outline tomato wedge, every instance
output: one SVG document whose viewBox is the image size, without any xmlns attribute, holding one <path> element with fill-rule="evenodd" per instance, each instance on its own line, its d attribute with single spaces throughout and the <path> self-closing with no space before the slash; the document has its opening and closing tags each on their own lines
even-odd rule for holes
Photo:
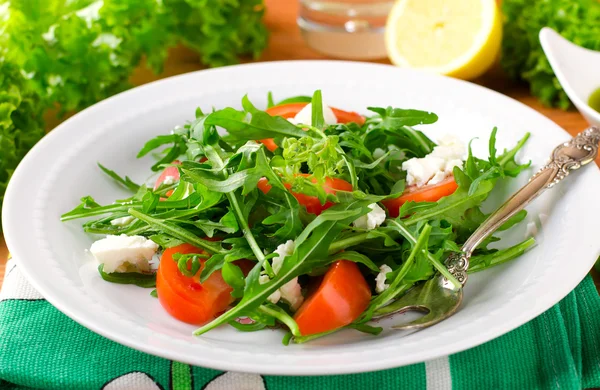
<svg viewBox="0 0 600 390">
<path fill-rule="evenodd" d="M 444 197 L 450 195 L 455 192 L 458 186 L 452 175 L 443 181 L 437 184 L 420 187 L 412 186 L 408 187 L 400 197 L 394 199 L 390 199 L 382 201 L 388 211 L 389 216 L 393 218 L 398 217 L 400 207 L 405 203 L 410 201 L 419 202 L 435 202 Z"/>
<path fill-rule="evenodd" d="M 322 205 L 319 200 L 316 196 L 307 195 L 300 193 L 292 192 L 292 195 L 297 199 L 300 204 L 304 206 L 308 212 L 316 215 L 320 215 L 324 211 L 335 204 L 329 201 Z M 326 178 L 324 185 L 324 189 L 326 193 L 335 195 L 339 191 L 353 191 L 352 185 L 343 179 L 335 178 Z M 266 178 L 261 178 L 256 186 L 264 193 L 267 194 L 272 187 Z M 284 183 L 285 187 L 289 189 L 291 188 L 291 184 Z M 317 181 L 314 177 L 311 182 L 316 183 Z M 307 174 L 300 174 L 303 176 L 310 176 Z"/>
<path fill-rule="evenodd" d="M 345 260 L 341 260 L 334 263 L 326 273 L 319 287 L 299 308 L 294 317 L 303 336 L 329 331 L 348 325 L 358 318 L 367 307 L 371 298 L 371 291 L 365 279 L 355 263 Z"/>
<path fill-rule="evenodd" d="M 231 294 L 232 289 L 223 279 L 220 271 L 216 271 L 202 284 L 199 280 L 200 271 L 196 276 L 188 277 L 182 274 L 178 269 L 177 262 L 173 260 L 173 255 L 177 253 L 187 254 L 191 253 L 206 254 L 203 250 L 187 243 L 164 250 L 157 273 L 156 287 L 159 301 L 165 310 L 178 320 L 195 325 L 201 325 L 211 320 L 226 310 L 233 301 Z M 240 261 L 239 265 L 244 272 L 248 272 L 252 265 L 249 261 Z M 202 268 L 205 262 L 202 261 Z"/>
<path fill-rule="evenodd" d="M 162 183 L 168 178 L 166 177 L 172 177 L 174 181 L 178 181 L 180 178 L 180 172 L 176 166 L 170 166 L 165 168 L 161 174 L 157 179 L 154 186 L 155 190 L 159 188 Z M 167 197 L 171 196 L 174 191 L 169 189 L 166 194 Z M 176 160 L 171 164 L 181 165 L 181 161 Z"/>
<path fill-rule="evenodd" d="M 308 103 L 289 103 L 268 108 L 266 112 L 272 116 L 280 116 L 286 119 L 294 118 Z M 365 123 L 365 117 L 355 112 L 350 112 L 331 107 L 332 110 L 337 119 L 338 123 L 347 123 L 354 122 L 361 126 Z M 272 152 L 278 148 L 273 139 L 264 139 L 259 141 L 264 144 L 266 148 Z"/>
</svg>

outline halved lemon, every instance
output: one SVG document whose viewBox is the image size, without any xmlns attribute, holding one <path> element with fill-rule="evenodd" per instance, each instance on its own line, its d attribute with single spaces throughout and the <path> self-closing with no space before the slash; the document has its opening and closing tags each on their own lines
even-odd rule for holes
<svg viewBox="0 0 600 390">
<path fill-rule="evenodd" d="M 416 68 L 463 79 L 471 79 L 480 76 L 492 65 L 498 56 L 502 37 L 501 15 L 495 0 L 398 0 L 393 7 L 387 21 L 385 37 L 387 51 L 392 63 L 398 66 Z"/>
</svg>

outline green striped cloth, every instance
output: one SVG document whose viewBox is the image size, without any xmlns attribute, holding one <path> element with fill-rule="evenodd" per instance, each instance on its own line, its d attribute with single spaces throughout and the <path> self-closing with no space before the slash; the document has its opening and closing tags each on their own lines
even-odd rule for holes
<svg viewBox="0 0 600 390">
<path fill-rule="evenodd" d="M 575 389 L 600 387 L 600 299 L 589 276 L 572 292 L 558 304 L 532 321 L 497 339 L 470 350 L 424 363 L 377 372 L 350 375 L 305 377 L 281 377 L 218 371 L 184 364 L 148 355 L 115 343 L 84 328 L 61 313 L 42 298 L 26 281 L 13 261 L 9 261 L 4 284 L 0 293 L 0 388 L 87 389 L 204 389 L 208 390 L 309 389 L 553 389 Z"/>
</svg>

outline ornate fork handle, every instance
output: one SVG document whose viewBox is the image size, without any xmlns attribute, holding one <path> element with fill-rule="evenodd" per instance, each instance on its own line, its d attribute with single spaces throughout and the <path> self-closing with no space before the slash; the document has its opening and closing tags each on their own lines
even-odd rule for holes
<svg viewBox="0 0 600 390">
<path fill-rule="evenodd" d="M 494 232 L 511 217 L 526 206 L 548 188 L 552 187 L 566 177 L 571 171 L 591 162 L 597 157 L 600 140 L 600 129 L 596 127 L 590 127 L 569 141 L 557 146 L 552 153 L 550 162 L 533 175 L 527 184 L 519 190 L 485 220 L 463 245 L 461 253 L 452 253 L 445 262 L 449 271 L 462 285 L 466 284 L 470 257 L 477 246 Z"/>
</svg>

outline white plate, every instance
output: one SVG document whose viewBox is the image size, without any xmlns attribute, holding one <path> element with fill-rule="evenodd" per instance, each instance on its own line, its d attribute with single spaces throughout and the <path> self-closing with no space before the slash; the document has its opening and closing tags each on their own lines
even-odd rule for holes
<svg viewBox="0 0 600 390">
<path fill-rule="evenodd" d="M 58 216 L 74 207 L 82 196 L 91 194 L 102 204 L 127 195 L 95 166 L 98 161 L 139 181 L 147 180 L 151 158 L 136 160 L 136 153 L 145 141 L 193 118 L 195 108 L 237 106 L 245 93 L 259 106 L 265 106 L 267 91 L 273 91 L 277 99 L 322 89 L 325 102 L 334 106 L 366 113 L 366 106 L 392 106 L 430 110 L 440 115 L 439 123 L 424 128 L 434 138 L 450 131 L 466 141 L 474 137 L 481 138 L 473 144 L 478 155 L 487 156 L 487 138 L 493 126 L 498 126 L 499 147 L 512 146 L 527 130 L 533 134 L 520 158 L 533 160 L 533 170 L 540 167 L 555 146 L 571 137 L 548 119 L 510 98 L 470 83 L 382 65 L 324 61 L 251 64 L 192 73 L 152 83 L 112 97 L 72 117 L 49 134 L 23 160 L 12 179 L 6 195 L 3 218 L 7 243 L 27 277 L 45 298 L 70 317 L 90 329 L 120 343 L 159 356 L 210 368 L 271 374 L 304 375 L 350 373 L 388 368 L 424 361 L 470 348 L 499 336 L 527 322 L 555 304 L 580 282 L 599 255 L 598 235 L 600 176 L 597 166 L 586 167 L 546 193 L 531 206 L 527 222 L 542 220 L 537 246 L 516 261 L 473 276 L 466 288 L 464 305 L 456 315 L 434 327 L 410 334 L 386 330 L 379 338 L 349 330 L 305 345 L 282 346 L 282 331 L 269 330 L 248 334 L 224 326 L 196 339 L 190 335 L 194 328 L 169 317 L 146 289 L 103 282 L 97 274 L 95 264 L 83 253 L 95 239 L 81 232 L 79 220 L 61 224 Z M 508 185 L 499 186 L 491 202 L 495 205 L 527 180 L 527 173 Z M 507 236 L 504 245 L 525 239 L 527 223 L 522 224 Z"/>
</svg>

